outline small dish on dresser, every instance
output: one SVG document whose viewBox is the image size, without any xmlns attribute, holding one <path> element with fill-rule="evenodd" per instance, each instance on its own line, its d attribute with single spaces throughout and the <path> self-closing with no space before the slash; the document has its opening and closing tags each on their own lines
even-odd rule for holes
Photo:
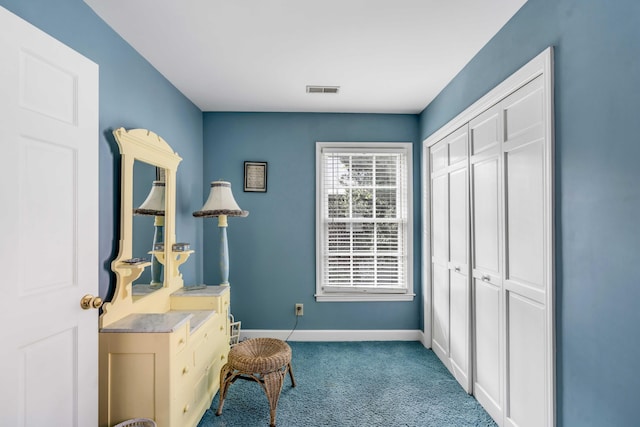
<svg viewBox="0 0 640 427">
<path fill-rule="evenodd" d="M 176 252 L 188 251 L 190 248 L 190 244 L 188 243 L 175 243 L 172 245 L 172 249 L 175 253 Z"/>
<path fill-rule="evenodd" d="M 132 265 L 137 264 L 148 262 L 149 261 L 145 258 L 132 258 L 128 259 L 122 260 L 123 263 Z"/>
</svg>

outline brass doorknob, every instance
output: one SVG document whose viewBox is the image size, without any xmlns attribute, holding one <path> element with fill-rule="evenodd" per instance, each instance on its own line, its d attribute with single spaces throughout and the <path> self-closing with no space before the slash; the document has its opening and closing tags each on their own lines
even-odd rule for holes
<svg viewBox="0 0 640 427">
<path fill-rule="evenodd" d="M 97 309 L 98 308 L 103 304 L 103 300 L 99 297 L 96 297 L 89 294 L 83 296 L 80 302 L 80 305 L 82 309 L 87 310 L 93 308 Z"/>
</svg>

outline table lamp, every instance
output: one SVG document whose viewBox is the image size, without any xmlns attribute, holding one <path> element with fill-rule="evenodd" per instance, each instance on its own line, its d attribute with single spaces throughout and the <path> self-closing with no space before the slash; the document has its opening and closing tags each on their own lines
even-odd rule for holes
<svg viewBox="0 0 640 427">
<path fill-rule="evenodd" d="M 218 225 L 221 234 L 220 247 L 220 266 L 222 278 L 222 285 L 229 285 L 228 277 L 229 273 L 229 260 L 227 236 L 226 228 L 227 228 L 227 216 L 246 217 L 250 212 L 240 209 L 232 194 L 230 183 L 225 181 L 215 181 L 210 184 L 210 192 L 207 200 L 201 210 L 192 213 L 194 217 L 218 217 Z"/>
</svg>

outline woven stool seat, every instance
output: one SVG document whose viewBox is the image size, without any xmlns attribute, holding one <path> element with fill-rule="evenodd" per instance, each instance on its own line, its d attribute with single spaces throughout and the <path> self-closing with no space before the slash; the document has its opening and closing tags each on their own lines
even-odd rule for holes
<svg viewBox="0 0 640 427">
<path fill-rule="evenodd" d="M 291 366 L 291 360 L 292 354 L 290 346 L 284 341 L 271 338 L 254 338 L 242 342 L 236 345 L 230 350 L 227 363 L 222 367 L 220 377 L 220 389 L 219 404 L 216 415 L 221 415 L 228 388 L 236 379 L 243 379 L 258 382 L 264 390 L 270 405 L 270 426 L 275 426 L 275 420 L 277 405 L 285 377 L 288 371 L 293 387 L 296 385 Z"/>
</svg>

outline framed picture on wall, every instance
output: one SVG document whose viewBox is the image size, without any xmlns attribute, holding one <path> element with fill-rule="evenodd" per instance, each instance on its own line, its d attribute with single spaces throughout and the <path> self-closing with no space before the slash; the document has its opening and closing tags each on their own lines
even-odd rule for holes
<svg viewBox="0 0 640 427">
<path fill-rule="evenodd" d="M 245 161 L 244 164 L 244 192 L 267 192 L 267 162 Z"/>
</svg>

